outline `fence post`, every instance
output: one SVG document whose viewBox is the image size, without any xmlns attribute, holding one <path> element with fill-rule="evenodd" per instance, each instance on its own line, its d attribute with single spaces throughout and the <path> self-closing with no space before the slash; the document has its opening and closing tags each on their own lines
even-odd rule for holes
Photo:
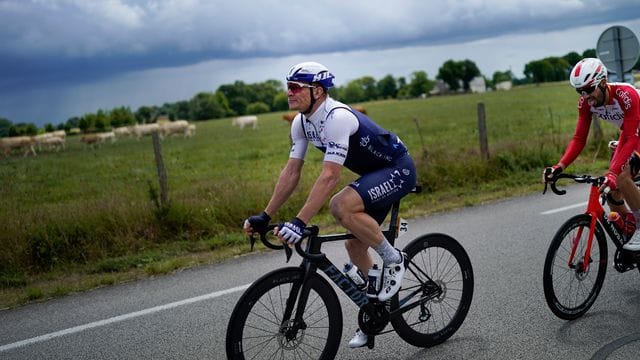
<svg viewBox="0 0 640 360">
<path fill-rule="evenodd" d="M 478 125 L 480 145 L 481 157 L 484 160 L 488 160 L 489 156 L 488 147 L 488 140 L 486 128 L 485 108 L 483 103 L 479 102 L 477 106 Z"/>
<path fill-rule="evenodd" d="M 168 194 L 167 175 L 166 170 L 163 159 L 159 136 L 158 132 L 153 132 L 152 137 L 155 159 L 158 175 L 160 187 L 160 200 L 161 206 L 166 206 L 168 203 Z"/>
<path fill-rule="evenodd" d="M 427 160 L 428 154 L 427 148 L 426 148 L 424 140 L 422 135 L 421 130 L 419 126 L 418 121 L 416 117 L 415 118 L 414 116 L 413 121 L 416 125 L 417 130 L 421 141 L 423 151 L 422 155 L 423 155 L 424 160 Z"/>
</svg>

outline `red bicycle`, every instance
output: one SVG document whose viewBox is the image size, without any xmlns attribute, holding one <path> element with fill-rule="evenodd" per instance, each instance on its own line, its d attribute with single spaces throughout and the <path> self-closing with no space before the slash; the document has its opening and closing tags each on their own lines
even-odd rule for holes
<svg viewBox="0 0 640 360">
<path fill-rule="evenodd" d="M 591 185 L 586 213 L 571 217 L 558 230 L 550 244 L 545 260 L 543 276 L 543 284 L 546 301 L 552 312 L 560 318 L 568 320 L 576 319 L 588 311 L 598 296 L 604 282 L 608 257 L 606 235 L 616 247 L 614 259 L 614 268 L 621 273 L 637 268 L 640 260 L 640 254 L 624 250 L 623 245 L 627 240 L 620 229 L 610 221 L 603 207 L 607 195 L 600 193 L 599 188 L 603 183 L 605 178 L 586 175 L 559 174 L 555 179 L 548 183 L 555 194 L 564 195 L 566 191 L 557 189 L 556 181 L 563 178 L 571 179 L 578 183 L 586 183 Z M 543 195 L 547 189 L 546 183 Z"/>
</svg>

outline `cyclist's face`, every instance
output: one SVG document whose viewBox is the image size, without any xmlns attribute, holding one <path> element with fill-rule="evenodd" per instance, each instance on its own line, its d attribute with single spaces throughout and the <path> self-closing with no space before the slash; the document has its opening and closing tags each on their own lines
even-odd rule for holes
<svg viewBox="0 0 640 360">
<path fill-rule="evenodd" d="M 311 94 L 315 87 L 307 84 L 295 82 L 287 82 L 287 93 L 289 109 L 292 110 L 304 111 L 308 108 L 311 102 Z"/>
<path fill-rule="evenodd" d="M 590 106 L 600 106 L 604 103 L 604 99 L 605 95 L 600 86 L 600 84 L 587 91 L 581 91 L 580 96 L 586 100 Z"/>
</svg>

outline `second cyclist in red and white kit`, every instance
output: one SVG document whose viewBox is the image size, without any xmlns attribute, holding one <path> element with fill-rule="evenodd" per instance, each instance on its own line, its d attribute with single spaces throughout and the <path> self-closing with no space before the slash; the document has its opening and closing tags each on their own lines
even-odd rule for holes
<svg viewBox="0 0 640 360">
<path fill-rule="evenodd" d="M 623 199 L 627 202 L 629 210 L 624 204 L 620 205 L 609 203 L 611 210 L 620 213 L 625 221 L 624 232 L 627 237 L 634 235 L 624 246 L 625 250 L 640 251 L 640 230 L 634 234 L 635 229 L 640 226 L 640 192 L 633 182 L 633 177 L 629 169 L 635 166 L 625 166 L 631 162 L 640 162 L 640 158 L 632 156 L 636 151 L 640 151 L 640 138 L 638 132 L 640 121 L 640 94 L 634 86 L 624 83 L 607 83 L 607 70 L 604 64 L 597 58 L 585 58 L 576 64 L 570 73 L 570 82 L 580 96 L 578 100 L 578 118 L 575 133 L 559 162 L 555 165 L 546 168 L 543 174 L 543 182 L 552 179 L 560 173 L 576 159 L 586 144 L 593 114 L 621 129 L 619 139 L 605 176 L 605 182 L 601 189 L 609 188 L 614 199 L 619 201 Z"/>
</svg>

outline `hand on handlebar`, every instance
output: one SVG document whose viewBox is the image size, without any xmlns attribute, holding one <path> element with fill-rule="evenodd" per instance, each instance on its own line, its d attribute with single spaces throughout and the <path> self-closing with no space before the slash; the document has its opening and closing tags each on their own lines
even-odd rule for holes
<svg viewBox="0 0 640 360">
<path fill-rule="evenodd" d="M 291 244 L 295 244 L 301 240 L 303 236 L 306 225 L 303 221 L 296 217 L 290 221 L 283 224 L 282 228 L 275 228 L 274 233 L 284 242 Z"/>
<path fill-rule="evenodd" d="M 265 228 L 268 225 L 271 218 L 264 210 L 261 214 L 251 216 L 245 220 L 243 226 L 243 230 L 247 233 L 259 232 Z"/>
<path fill-rule="evenodd" d="M 607 193 L 612 190 L 616 190 L 617 188 L 617 175 L 611 172 L 609 172 L 605 175 L 605 179 L 599 189 L 601 193 Z"/>
<path fill-rule="evenodd" d="M 554 165 L 550 167 L 546 167 L 543 172 L 542 181 L 544 183 L 546 183 L 555 180 L 557 176 L 561 173 L 562 173 L 563 169 L 560 165 Z"/>
</svg>

